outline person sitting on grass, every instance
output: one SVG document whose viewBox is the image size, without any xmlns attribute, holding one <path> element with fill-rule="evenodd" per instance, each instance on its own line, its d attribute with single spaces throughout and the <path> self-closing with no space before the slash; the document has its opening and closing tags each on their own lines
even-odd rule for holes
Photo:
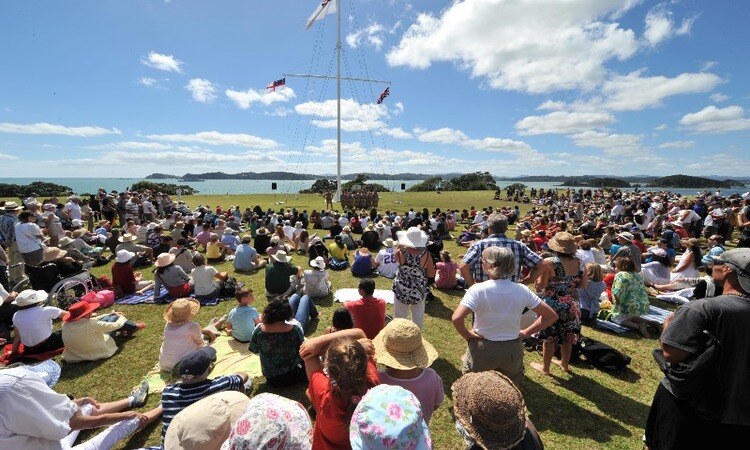
<svg viewBox="0 0 750 450">
<path fill-rule="evenodd" d="M 437 350 L 423 337 L 421 331 L 417 325 L 407 319 L 393 319 L 373 340 L 377 362 L 385 366 L 385 370 L 379 370 L 379 379 L 381 384 L 396 385 L 412 392 L 419 400 L 425 421 L 429 423 L 432 413 L 443 401 L 445 397 L 442 378 L 430 366 L 438 356 Z"/>
<path fill-rule="evenodd" d="M 276 388 L 286 387 L 299 382 L 307 382 L 307 377 L 299 354 L 301 345 L 304 340 L 304 333 L 302 327 L 295 323 L 288 323 L 292 318 L 292 309 L 288 302 L 281 300 L 274 300 L 269 303 L 263 311 L 262 322 L 255 328 L 250 341 L 249 349 L 260 356 L 262 372 L 268 384 Z"/>
<path fill-rule="evenodd" d="M 191 272 L 196 267 L 192 261 L 194 255 L 191 249 L 189 242 L 184 238 L 180 238 L 176 240 L 176 246 L 169 249 L 169 253 L 176 255 L 174 264 L 182 268 L 187 273 Z"/>
<path fill-rule="evenodd" d="M 436 265 L 435 287 L 439 289 L 453 289 L 465 286 L 465 282 L 462 277 L 457 276 L 458 270 L 458 265 L 451 260 L 450 252 L 444 250 L 439 252 L 440 260 Z"/>
<path fill-rule="evenodd" d="M 265 259 L 261 260 L 256 249 L 251 246 L 252 236 L 248 235 L 243 237 L 241 243 L 237 248 L 235 254 L 235 258 L 233 262 L 233 267 L 236 272 L 251 272 L 263 268 L 267 265 L 267 261 Z"/>
<path fill-rule="evenodd" d="M 343 303 L 345 309 L 351 314 L 355 327 L 363 330 L 368 339 L 374 339 L 377 334 L 382 330 L 385 325 L 386 304 L 385 300 L 373 296 L 375 289 L 375 282 L 371 279 L 364 279 L 359 282 L 358 292 L 362 299 Z"/>
<path fill-rule="evenodd" d="M 393 247 L 395 243 L 391 237 L 385 239 L 383 243 L 384 247 L 380 250 L 375 258 L 375 264 L 377 273 L 381 276 L 391 279 L 395 278 L 398 270 L 398 264 L 396 261 L 394 253 L 395 251 Z"/>
<path fill-rule="evenodd" d="M 180 360 L 191 351 L 204 347 L 206 343 L 203 338 L 203 333 L 199 324 L 193 320 L 200 308 L 200 304 L 197 300 L 190 298 L 182 298 L 174 301 L 168 305 L 164 313 L 166 324 L 164 330 L 164 338 L 161 346 L 159 358 L 159 366 L 162 371 L 171 371 Z"/>
<path fill-rule="evenodd" d="M 244 343 L 249 343 L 256 327 L 262 320 L 256 308 L 249 306 L 254 300 L 253 291 L 248 288 L 244 287 L 237 290 L 235 297 L 238 301 L 238 305 L 230 311 L 226 317 L 226 331 L 235 339 Z"/>
<path fill-rule="evenodd" d="M 622 257 L 616 261 L 616 273 L 612 287 L 612 315 L 609 320 L 613 322 L 639 332 L 646 338 L 651 338 L 648 328 L 649 324 L 660 329 L 658 324 L 639 317 L 648 313 L 650 309 L 650 304 L 647 291 L 643 280 L 638 272 L 635 262 L 630 257 Z"/>
<path fill-rule="evenodd" d="M 218 263 L 224 261 L 228 252 L 228 248 L 220 242 L 218 234 L 212 234 L 206 247 L 206 258 L 209 263 Z"/>
<path fill-rule="evenodd" d="M 246 372 L 237 372 L 231 375 L 222 376 L 212 379 L 208 378 L 216 360 L 216 350 L 211 347 L 204 347 L 193 351 L 182 357 L 177 366 L 176 371 L 180 381 L 176 383 L 167 385 L 162 392 L 162 406 L 163 410 L 161 439 L 163 445 L 164 439 L 171 422 L 178 413 L 192 404 L 215 393 L 225 391 L 249 391 L 247 384 L 251 380 Z"/>
<path fill-rule="evenodd" d="M 148 392 L 148 384 L 144 382 L 133 390 L 130 396 L 113 402 L 101 403 L 88 397 L 74 399 L 54 391 L 48 386 L 40 375 L 21 367 L 17 367 L 0 371 L 0 401 L 3 406 L 0 410 L 0 449 L 90 449 L 107 450 L 132 433 L 154 422 L 162 413 L 161 405 L 145 413 L 126 410 L 145 405 Z M 109 427 L 82 444 L 74 446 L 80 430 L 97 428 L 105 426 Z"/>
<path fill-rule="evenodd" d="M 301 269 L 291 264 L 291 257 L 283 250 L 275 253 L 271 258 L 273 262 L 265 267 L 265 283 L 266 295 L 270 297 L 277 297 L 286 293 L 290 287 L 290 276 L 297 275 Z"/>
<path fill-rule="evenodd" d="M 179 298 L 188 296 L 192 290 L 192 280 L 179 266 L 174 265 L 175 255 L 167 253 L 158 256 L 155 264 L 157 268 L 154 273 L 154 294 L 153 299 L 155 303 L 159 299 L 162 287 L 166 288 L 169 294 L 175 298 Z"/>
<path fill-rule="evenodd" d="M 345 270 L 349 266 L 348 257 L 348 250 L 344 244 L 342 239 L 340 236 L 336 236 L 333 243 L 329 244 L 328 249 L 330 254 L 329 267 L 333 270 Z"/>
<path fill-rule="evenodd" d="M 15 333 L 11 355 L 19 355 L 21 342 L 24 344 L 24 354 L 41 354 L 55 351 L 64 347 L 61 331 L 53 331 L 53 320 L 61 319 L 67 314 L 64 310 L 50 306 L 42 306 L 48 297 L 48 293 L 41 290 L 25 290 L 18 293 L 13 303 L 19 309 L 13 316 L 12 320 Z"/>
<path fill-rule="evenodd" d="M 364 247 L 359 247 L 354 254 L 354 260 L 351 266 L 351 274 L 356 277 L 363 276 L 367 276 L 372 274 L 376 265 L 376 264 L 372 255 L 368 249 Z"/>
<path fill-rule="evenodd" d="M 127 320 L 123 314 L 118 312 L 92 317 L 93 312 L 99 308 L 99 304 L 80 301 L 70 306 L 67 313 L 63 318 L 63 325 L 61 331 L 65 349 L 62 355 L 63 360 L 70 363 L 85 361 L 94 361 L 109 358 L 117 352 L 118 347 L 113 337 L 116 332 L 120 332 L 122 336 L 130 336 L 137 331 L 145 328 L 146 324 L 142 322 L 136 323 Z"/>
<path fill-rule="evenodd" d="M 196 267 L 192 270 L 191 275 L 196 299 L 213 299 L 219 297 L 223 288 L 223 284 L 228 278 L 228 272 L 219 272 L 212 266 L 205 265 L 206 259 L 201 253 L 196 253 L 193 257 L 193 263 Z"/>
<path fill-rule="evenodd" d="M 201 230 L 195 237 L 198 244 L 205 249 L 207 249 L 208 244 L 210 240 L 212 234 L 211 230 L 211 226 L 209 223 L 205 223 L 201 226 Z"/>
<path fill-rule="evenodd" d="M 115 262 L 111 268 L 113 288 L 117 297 L 119 298 L 137 293 L 141 294 L 154 287 L 154 281 L 142 280 L 142 274 L 139 272 L 134 272 L 132 267 L 129 262 L 136 256 L 135 253 L 125 250 L 119 250 L 116 255 Z"/>
<path fill-rule="evenodd" d="M 333 313 L 331 326 L 327 327 L 324 332 L 326 334 L 334 333 L 339 331 L 348 330 L 354 328 L 353 320 L 350 313 L 344 308 L 337 308 Z"/>
</svg>

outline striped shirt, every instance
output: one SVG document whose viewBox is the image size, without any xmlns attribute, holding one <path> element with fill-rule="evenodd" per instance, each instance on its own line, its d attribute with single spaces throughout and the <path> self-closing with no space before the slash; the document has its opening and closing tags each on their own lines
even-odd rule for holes
<svg viewBox="0 0 750 450">
<path fill-rule="evenodd" d="M 482 253 L 487 247 L 498 246 L 507 248 L 512 251 L 516 258 L 516 273 L 511 277 L 511 281 L 518 282 L 521 278 L 522 267 L 526 267 L 532 269 L 542 261 L 541 257 L 530 249 L 523 242 L 508 238 L 503 234 L 495 234 L 472 244 L 469 248 L 463 259 L 463 263 L 469 266 L 472 277 L 477 282 L 487 281 L 490 277 L 482 270 L 481 257 Z"/>
<path fill-rule="evenodd" d="M 163 415 L 162 417 L 163 425 L 161 437 L 163 442 L 168 428 L 171 422 L 176 415 L 185 408 L 198 401 L 208 396 L 218 392 L 227 391 L 243 391 L 243 381 L 241 377 L 237 375 L 230 375 L 228 376 L 223 376 L 193 384 L 189 384 L 177 383 L 166 386 L 162 392 L 162 399 Z"/>
</svg>

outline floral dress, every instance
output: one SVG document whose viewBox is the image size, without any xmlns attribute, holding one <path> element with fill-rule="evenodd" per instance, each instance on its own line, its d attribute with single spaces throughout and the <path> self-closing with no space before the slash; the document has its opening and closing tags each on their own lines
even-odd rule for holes
<svg viewBox="0 0 750 450">
<path fill-rule="evenodd" d="M 393 284 L 393 288 L 395 299 L 406 305 L 417 304 L 426 299 L 428 290 L 426 270 L 421 263 L 422 259 L 427 252 L 424 248 L 420 253 L 414 254 L 407 252 L 403 252 L 405 259 L 404 264 L 399 265 L 397 273 Z"/>
<path fill-rule="evenodd" d="M 540 298 L 558 314 L 558 320 L 551 326 L 539 332 L 538 337 L 549 342 L 576 344 L 581 327 L 578 288 L 584 272 L 580 268 L 577 274 L 570 276 L 565 274 L 565 270 L 562 263 L 558 257 L 554 257 L 553 260 L 555 276 L 549 279 L 547 286 L 541 293 Z"/>
<path fill-rule="evenodd" d="M 630 317 L 643 315 L 648 313 L 650 309 L 650 304 L 647 292 L 643 280 L 639 274 L 631 272 L 618 272 L 615 276 L 612 288 L 613 303 L 612 320 L 618 323 Z"/>
</svg>

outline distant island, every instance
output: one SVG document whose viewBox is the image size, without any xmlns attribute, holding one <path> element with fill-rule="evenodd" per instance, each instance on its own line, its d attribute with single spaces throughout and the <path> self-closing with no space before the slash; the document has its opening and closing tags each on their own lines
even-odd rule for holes
<svg viewBox="0 0 750 450">
<path fill-rule="evenodd" d="M 655 179 L 649 183 L 649 187 L 670 188 L 693 188 L 708 189 L 723 188 L 744 187 L 745 183 L 735 180 L 729 179 L 721 180 L 683 175 L 672 175 Z"/>
<path fill-rule="evenodd" d="M 632 186 L 629 182 L 622 179 L 610 177 L 572 177 L 564 180 L 560 185 L 566 187 L 585 187 L 596 186 L 594 187 L 627 188 Z"/>
<path fill-rule="evenodd" d="M 230 174 L 222 172 L 197 173 L 188 173 L 180 176 L 161 173 L 154 173 L 145 177 L 146 180 L 177 179 L 184 181 L 225 180 L 272 180 L 279 181 L 302 180 L 315 180 L 325 178 L 335 178 L 335 176 L 330 174 L 322 175 L 285 172 L 264 172 L 260 173 L 250 172 L 243 172 L 234 174 Z M 388 174 L 368 173 L 355 173 L 353 174 L 343 174 L 341 179 L 348 180 L 353 180 L 362 175 L 370 179 L 382 180 L 411 181 L 423 180 L 437 175 L 433 174 L 407 173 Z M 462 175 L 461 173 L 450 173 L 438 175 L 447 179 Z"/>
</svg>

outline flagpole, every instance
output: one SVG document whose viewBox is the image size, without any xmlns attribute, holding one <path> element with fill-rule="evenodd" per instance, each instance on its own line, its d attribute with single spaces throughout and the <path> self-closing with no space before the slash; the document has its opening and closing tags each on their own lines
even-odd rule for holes
<svg viewBox="0 0 750 450">
<path fill-rule="evenodd" d="M 336 201 L 340 201 L 342 193 L 341 180 L 341 13 L 342 5 L 340 0 L 337 0 L 337 82 L 337 180 Z"/>
</svg>

